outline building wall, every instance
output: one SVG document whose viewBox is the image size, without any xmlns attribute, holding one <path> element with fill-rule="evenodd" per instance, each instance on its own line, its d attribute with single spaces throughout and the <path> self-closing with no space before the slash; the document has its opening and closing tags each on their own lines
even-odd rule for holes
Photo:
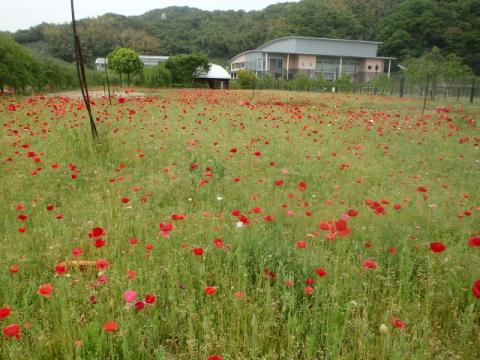
<svg viewBox="0 0 480 360">
<path fill-rule="evenodd" d="M 298 58 L 297 70 L 298 69 L 311 70 L 315 70 L 316 66 L 316 56 L 310 55 L 300 55 Z"/>
<path fill-rule="evenodd" d="M 374 72 L 383 73 L 384 71 L 384 60 L 382 59 L 363 59 L 365 60 L 360 63 L 360 71 L 363 72 Z M 378 71 L 374 70 L 378 64 Z"/>
</svg>

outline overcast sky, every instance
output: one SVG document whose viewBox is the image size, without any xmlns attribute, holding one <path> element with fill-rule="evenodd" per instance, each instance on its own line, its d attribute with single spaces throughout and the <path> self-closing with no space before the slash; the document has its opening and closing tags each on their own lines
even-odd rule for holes
<svg viewBox="0 0 480 360">
<path fill-rule="evenodd" d="M 246 10 L 259 10 L 269 5 L 281 2 L 296 2 L 299 0 L 286 0 L 282 1 L 276 0 L 168 0 L 164 1 L 154 0 L 75 0 L 76 15 L 77 19 L 87 17 L 95 17 L 106 13 L 111 12 L 123 15 L 140 15 L 150 10 L 162 8 L 169 6 L 188 6 L 208 10 L 213 10 L 217 9 L 224 10 L 232 9 L 237 10 L 241 9 Z M 25 29 L 43 22 L 56 23 L 61 23 L 69 21 L 70 17 L 70 0 L 0 0 L 0 31 L 15 31 L 19 29 Z"/>
</svg>

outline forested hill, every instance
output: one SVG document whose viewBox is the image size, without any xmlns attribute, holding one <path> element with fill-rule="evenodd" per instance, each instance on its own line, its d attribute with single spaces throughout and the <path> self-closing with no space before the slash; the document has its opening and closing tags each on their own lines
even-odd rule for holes
<svg viewBox="0 0 480 360">
<path fill-rule="evenodd" d="M 108 14 L 92 19 L 80 20 L 79 30 L 87 60 L 91 65 L 96 57 L 106 55 L 119 46 L 130 47 L 141 53 L 168 55 L 202 51 L 214 58 L 227 59 L 240 52 L 255 48 L 266 41 L 283 36 L 294 35 L 382 41 L 380 55 L 397 57 L 401 60 L 408 56 L 418 57 L 436 45 L 445 53 L 455 53 L 474 69 L 475 73 L 480 73 L 480 0 L 304 0 L 297 3 L 283 3 L 270 6 L 260 11 L 207 11 L 186 7 L 170 7 L 151 11 L 140 16 L 127 17 L 113 14 Z M 43 24 L 17 32 L 13 35 L 17 41 L 49 55 L 68 61 L 73 61 L 71 31 L 68 25 Z"/>
</svg>

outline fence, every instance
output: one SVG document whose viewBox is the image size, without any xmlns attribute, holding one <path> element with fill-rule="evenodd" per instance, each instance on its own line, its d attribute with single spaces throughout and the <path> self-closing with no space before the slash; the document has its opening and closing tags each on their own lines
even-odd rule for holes
<svg viewBox="0 0 480 360">
<path fill-rule="evenodd" d="M 303 78 L 290 80 L 266 78 L 259 78 L 254 89 L 265 89 L 295 91 L 320 92 L 324 93 L 339 92 L 347 92 L 380 95 L 384 95 L 404 97 L 422 98 L 426 95 L 429 100 L 460 101 L 472 103 L 480 101 L 480 80 L 474 77 L 460 78 L 434 84 L 429 78 L 428 85 L 426 79 L 414 81 L 407 79 L 400 74 L 393 74 L 389 79 L 385 77 L 374 79 L 368 83 L 357 83 L 340 79 L 334 82 L 321 81 Z M 238 88 L 234 82 L 232 88 Z"/>
</svg>

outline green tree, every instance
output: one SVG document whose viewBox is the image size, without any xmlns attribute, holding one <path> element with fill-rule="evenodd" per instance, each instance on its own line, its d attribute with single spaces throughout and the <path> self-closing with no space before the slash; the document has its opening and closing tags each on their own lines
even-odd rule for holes
<svg viewBox="0 0 480 360">
<path fill-rule="evenodd" d="M 172 76 L 169 70 L 165 66 L 165 64 L 160 64 L 154 67 L 144 69 L 145 81 L 146 86 L 155 88 L 162 87 L 167 87 L 171 86 L 172 82 Z"/>
<path fill-rule="evenodd" d="M 169 70 L 171 74 L 172 79 L 172 83 L 177 84 L 192 84 L 197 75 L 209 71 L 209 63 L 208 56 L 205 54 L 199 53 L 187 55 L 186 54 L 171 56 L 165 63 L 165 68 Z"/>
<path fill-rule="evenodd" d="M 454 54 L 448 54 L 447 56 L 443 56 L 439 48 L 435 47 L 431 49 L 431 51 L 418 58 L 409 58 L 402 64 L 406 68 L 405 73 L 406 79 L 412 83 L 417 84 L 424 84 L 429 76 L 432 87 L 436 87 L 439 82 L 448 82 L 472 75 L 472 71 L 470 67 L 464 64 L 463 60 Z"/>
<path fill-rule="evenodd" d="M 258 80 L 254 72 L 250 70 L 241 70 L 238 72 L 237 83 L 238 81 L 238 86 L 242 89 L 254 89 Z"/>
<path fill-rule="evenodd" d="M 134 50 L 126 48 L 118 48 L 112 53 L 108 57 L 108 64 L 111 69 L 116 72 L 121 76 L 124 74 L 127 76 L 127 85 L 130 86 L 130 75 L 138 73 L 142 70 L 144 66 L 140 59 L 138 55 Z"/>
</svg>

